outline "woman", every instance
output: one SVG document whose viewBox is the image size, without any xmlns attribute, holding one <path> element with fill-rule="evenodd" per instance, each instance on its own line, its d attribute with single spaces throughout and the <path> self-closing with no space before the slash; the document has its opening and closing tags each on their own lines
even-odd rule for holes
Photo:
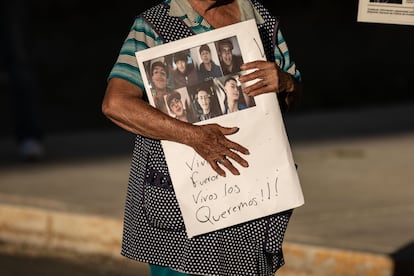
<svg viewBox="0 0 414 276">
<path fill-rule="evenodd" d="M 247 168 L 249 165 L 244 156 L 250 153 L 247 148 L 230 140 L 228 136 L 237 132 L 238 127 L 224 127 L 217 124 L 194 125 L 173 118 L 152 107 L 143 100 L 144 87 L 134 54 L 137 51 L 250 19 L 255 19 L 263 39 L 268 61 L 255 61 L 244 64 L 241 69 L 246 71 L 251 69 L 252 73 L 240 77 L 240 81 L 245 83 L 255 79 L 261 79 L 243 90 L 250 96 L 279 92 L 281 96 L 292 95 L 297 89 L 300 75 L 291 59 L 283 37 L 277 26 L 277 19 L 261 4 L 256 0 L 167 0 L 141 14 L 136 19 L 122 48 L 118 59 L 111 72 L 102 106 L 103 113 L 111 120 L 124 129 L 137 135 L 131 167 L 125 212 L 123 238 L 121 254 L 129 258 L 149 263 L 152 275 L 254 275 L 271 276 L 283 264 L 282 243 L 291 212 L 281 213 L 191 238 L 187 238 L 182 218 L 170 179 L 160 140 L 168 140 L 187 145 L 195 150 L 211 167 L 219 175 L 225 177 L 227 172 L 239 176 L 238 166 Z M 277 44 L 272 44 L 274 34 L 277 34 Z"/>
</svg>

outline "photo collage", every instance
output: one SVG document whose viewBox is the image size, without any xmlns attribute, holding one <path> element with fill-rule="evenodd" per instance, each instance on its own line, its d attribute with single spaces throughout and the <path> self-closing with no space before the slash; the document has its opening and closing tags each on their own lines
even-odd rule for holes
<svg viewBox="0 0 414 276">
<path fill-rule="evenodd" d="M 243 93 L 241 85 L 238 79 L 242 72 L 240 66 L 244 63 L 236 35 L 223 39 L 163 56 L 143 62 L 151 90 L 151 95 L 156 108 L 174 118 L 190 123 L 194 123 L 235 112 L 255 106 L 254 98 L 250 97 Z"/>
</svg>

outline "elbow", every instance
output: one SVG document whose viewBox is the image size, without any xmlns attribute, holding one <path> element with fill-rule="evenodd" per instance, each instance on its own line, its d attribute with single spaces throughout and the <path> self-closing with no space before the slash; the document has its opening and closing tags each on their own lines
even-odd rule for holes
<svg viewBox="0 0 414 276">
<path fill-rule="evenodd" d="M 108 117 L 109 112 L 110 114 L 111 107 L 110 109 L 110 104 L 106 97 L 105 97 L 101 105 L 101 112 L 102 112 L 104 116 Z"/>
<path fill-rule="evenodd" d="M 103 100 L 101 104 L 101 111 L 105 117 L 117 123 L 125 119 L 126 113 L 128 113 L 127 110 L 129 110 L 132 102 L 139 98 L 135 95 L 140 95 L 141 91 L 135 86 L 123 80 L 114 78 L 109 81 Z"/>
<path fill-rule="evenodd" d="M 110 118 L 112 118 L 116 112 L 116 101 L 114 98 L 107 95 L 106 95 L 103 100 L 101 106 L 101 111 L 105 117 Z"/>
</svg>

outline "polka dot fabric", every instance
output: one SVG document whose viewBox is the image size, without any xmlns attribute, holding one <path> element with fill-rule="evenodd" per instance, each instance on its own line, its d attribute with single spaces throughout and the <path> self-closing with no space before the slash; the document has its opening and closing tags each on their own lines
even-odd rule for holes
<svg viewBox="0 0 414 276">
<path fill-rule="evenodd" d="M 142 17 L 152 24 L 154 30 L 160 30 L 158 33 L 165 43 L 166 43 L 190 36 L 195 34 L 185 24 L 180 18 L 175 17 L 171 17 L 168 15 L 169 7 L 166 3 L 161 3 L 148 10 L 141 14 Z M 161 19 L 167 19 L 167 17 L 169 22 L 168 27 L 165 25 L 165 21 Z"/>
<path fill-rule="evenodd" d="M 121 254 L 129 258 L 161 266 L 166 266 L 175 270 L 195 275 L 246 276 L 251 275 L 272 276 L 283 263 L 282 244 L 285 232 L 291 215 L 290 211 L 267 217 L 188 239 L 186 235 L 182 216 L 174 192 L 160 141 L 146 138 L 138 135 L 136 139 L 132 159 L 126 200 L 122 246 Z M 142 15 L 156 29 L 164 30 L 161 34 L 167 43 L 193 34 L 180 19 L 168 17 L 168 5 L 160 4 Z M 268 19 L 266 10 L 257 3 L 253 2 L 258 10 Z M 272 49 L 272 32 L 270 32 L 265 47 Z M 264 28 L 274 27 L 275 20 L 268 20 L 270 24 Z M 262 34 L 268 34 L 266 29 Z"/>
</svg>

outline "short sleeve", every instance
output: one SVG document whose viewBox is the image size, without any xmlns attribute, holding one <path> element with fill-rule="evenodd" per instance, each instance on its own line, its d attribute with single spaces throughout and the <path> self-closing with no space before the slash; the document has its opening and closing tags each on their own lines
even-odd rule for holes
<svg viewBox="0 0 414 276">
<path fill-rule="evenodd" d="M 135 56 L 135 52 L 139 51 L 162 44 L 161 40 L 155 32 L 141 17 L 137 17 L 134 22 L 121 48 L 117 59 L 109 75 L 108 79 L 115 78 L 120 78 L 128 81 L 139 87 L 143 90 L 145 90 L 142 77 L 138 67 L 138 63 Z"/>
<path fill-rule="evenodd" d="M 274 50 L 275 60 L 276 62 L 282 70 L 291 74 L 296 80 L 301 81 L 301 75 L 299 71 L 296 67 L 295 63 L 291 58 L 287 44 L 284 38 L 280 29 L 279 28 L 277 35 L 277 41 L 276 46 Z"/>
</svg>

